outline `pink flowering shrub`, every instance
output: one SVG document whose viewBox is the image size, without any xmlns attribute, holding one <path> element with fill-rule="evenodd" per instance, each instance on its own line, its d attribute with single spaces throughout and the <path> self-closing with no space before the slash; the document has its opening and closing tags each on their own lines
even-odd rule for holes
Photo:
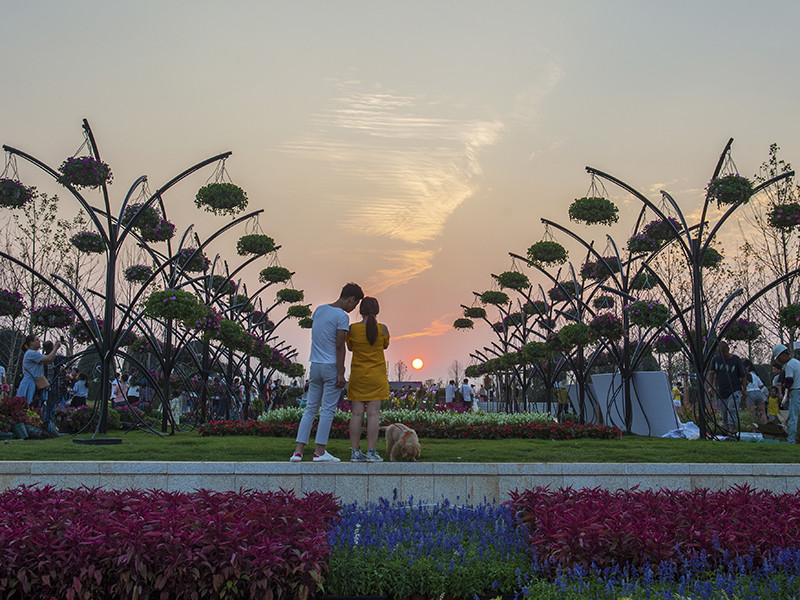
<svg viewBox="0 0 800 600">
<path fill-rule="evenodd" d="M 793 494 L 775 494 L 766 490 L 755 490 L 747 486 L 735 486 L 723 491 L 698 490 L 618 490 L 614 492 L 598 488 L 575 490 L 570 488 L 553 491 L 542 487 L 510 493 L 510 502 L 520 522 L 527 527 L 532 551 L 545 569 L 625 567 L 658 567 L 664 563 L 671 564 L 679 570 L 699 560 L 712 567 L 719 567 L 736 558 L 758 565 L 773 552 L 798 547 L 797 524 L 800 517 L 800 491 Z"/>
<path fill-rule="evenodd" d="M 332 495 L 314 492 L 297 499 L 292 492 L 214 492 L 202 490 L 190 493 L 133 490 L 113 491 L 86 488 L 61 490 L 49 486 L 42 488 L 21 487 L 0 492 L 0 597 L 85 599 L 108 598 L 295 598 L 304 599 L 316 592 L 327 570 L 329 547 L 326 531 L 339 512 Z"/>
</svg>

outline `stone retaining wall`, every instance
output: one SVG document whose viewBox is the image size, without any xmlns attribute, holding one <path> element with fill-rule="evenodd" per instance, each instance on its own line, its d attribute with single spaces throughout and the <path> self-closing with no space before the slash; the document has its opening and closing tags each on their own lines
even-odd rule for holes
<svg viewBox="0 0 800 600">
<path fill-rule="evenodd" d="M 164 489 L 170 491 L 189 491 L 201 488 L 220 491 L 246 489 L 274 490 L 293 489 L 298 494 L 316 490 L 334 493 L 344 502 L 369 501 L 393 497 L 396 491 L 398 498 L 434 502 L 447 498 L 452 502 L 477 503 L 485 498 L 493 503 L 505 501 L 509 490 L 548 485 L 553 488 L 570 486 L 576 488 L 601 486 L 608 489 L 650 488 L 690 489 L 699 488 L 720 489 L 743 484 L 776 492 L 795 492 L 800 486 L 800 464 L 713 464 L 529 463 L 519 464 L 466 463 L 355 463 L 320 464 L 316 463 L 144 462 L 18 461 L 0 461 L 0 490 L 23 485 L 53 485 L 57 487 L 103 487 L 113 489 Z"/>
</svg>

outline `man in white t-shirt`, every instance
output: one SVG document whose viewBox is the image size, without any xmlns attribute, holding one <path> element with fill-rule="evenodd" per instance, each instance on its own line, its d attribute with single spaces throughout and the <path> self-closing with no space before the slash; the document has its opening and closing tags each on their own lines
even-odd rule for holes
<svg viewBox="0 0 800 600">
<path fill-rule="evenodd" d="M 0 365 L 0 384 L 6 385 L 6 371 L 4 367 Z"/>
<path fill-rule="evenodd" d="M 338 301 L 318 306 L 312 316 L 309 388 L 305 408 L 298 428 L 296 449 L 290 459 L 291 462 L 301 462 L 303 450 L 309 439 L 312 426 L 318 412 L 320 413 L 315 442 L 314 462 L 339 462 L 339 459 L 327 452 L 326 446 L 338 400 L 345 385 L 345 339 L 350 326 L 348 314 L 355 308 L 364 296 L 363 292 L 358 284 L 349 283 L 343 287 Z"/>
<path fill-rule="evenodd" d="M 784 365 L 784 387 L 787 391 L 789 406 L 789 414 L 787 424 L 787 442 L 792 444 L 796 442 L 798 419 L 800 416 L 800 362 L 795 358 L 791 357 L 790 352 L 786 346 L 779 344 L 773 347 L 773 358 L 779 363 Z"/>
<path fill-rule="evenodd" d="M 463 402 L 468 405 L 472 405 L 472 398 L 473 392 L 472 388 L 468 382 L 468 379 L 465 378 L 460 388 L 461 394 L 462 394 Z"/>
<path fill-rule="evenodd" d="M 448 384 L 445 388 L 445 402 L 449 404 L 453 402 L 455 398 L 456 392 L 455 380 L 450 380 Z"/>
</svg>

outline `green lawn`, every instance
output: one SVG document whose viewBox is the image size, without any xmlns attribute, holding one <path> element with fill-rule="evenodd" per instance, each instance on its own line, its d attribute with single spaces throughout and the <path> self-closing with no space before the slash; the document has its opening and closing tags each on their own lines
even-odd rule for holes
<svg viewBox="0 0 800 600">
<path fill-rule="evenodd" d="M 557 441 L 506 439 L 502 440 L 464 440 L 422 439 L 423 448 L 420 460 L 424 462 L 564 462 L 727 463 L 795 463 L 800 459 L 800 445 L 741 442 L 707 442 L 627 436 L 619 440 L 581 440 Z M 0 460 L 78 460 L 282 462 L 287 461 L 294 447 L 293 439 L 250 436 L 200 437 L 195 431 L 162 437 L 140 432 L 124 434 L 113 432 L 109 437 L 122 437 L 123 443 L 119 445 L 91 446 L 72 443 L 72 436 L 64 436 L 58 439 L 35 441 L 31 440 L 0 442 Z M 329 451 L 344 460 L 349 459 L 349 444 L 347 440 L 333 439 L 328 446 Z M 306 449 L 306 459 L 310 460 L 314 440 Z M 381 437 L 378 447 L 380 453 L 384 454 L 385 442 Z"/>
</svg>

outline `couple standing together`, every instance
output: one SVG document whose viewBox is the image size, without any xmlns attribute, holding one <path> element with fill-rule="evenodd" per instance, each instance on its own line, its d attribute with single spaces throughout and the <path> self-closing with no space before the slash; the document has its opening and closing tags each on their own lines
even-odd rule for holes
<svg viewBox="0 0 800 600">
<path fill-rule="evenodd" d="M 315 441 L 314 462 L 337 462 L 341 461 L 325 450 L 335 411 L 343 388 L 348 384 L 348 399 L 353 406 L 349 429 L 351 444 L 351 462 L 379 462 L 383 460 L 376 451 L 379 423 L 379 410 L 382 401 L 389 397 L 388 378 L 384 350 L 389 344 L 389 333 L 386 326 L 377 322 L 379 304 L 375 298 L 366 297 L 358 284 L 349 283 L 343 287 L 339 298 L 335 302 L 317 307 L 312 316 L 309 386 L 306 406 L 298 428 L 296 449 L 289 461 L 301 462 L 304 448 L 308 442 L 313 423 L 319 411 L 319 421 Z M 361 452 L 359 445 L 365 411 L 367 415 L 367 454 Z M 346 347 L 353 352 L 349 385 L 345 378 L 345 361 Z M 350 325 L 348 316 L 359 304 L 362 321 Z"/>
</svg>

